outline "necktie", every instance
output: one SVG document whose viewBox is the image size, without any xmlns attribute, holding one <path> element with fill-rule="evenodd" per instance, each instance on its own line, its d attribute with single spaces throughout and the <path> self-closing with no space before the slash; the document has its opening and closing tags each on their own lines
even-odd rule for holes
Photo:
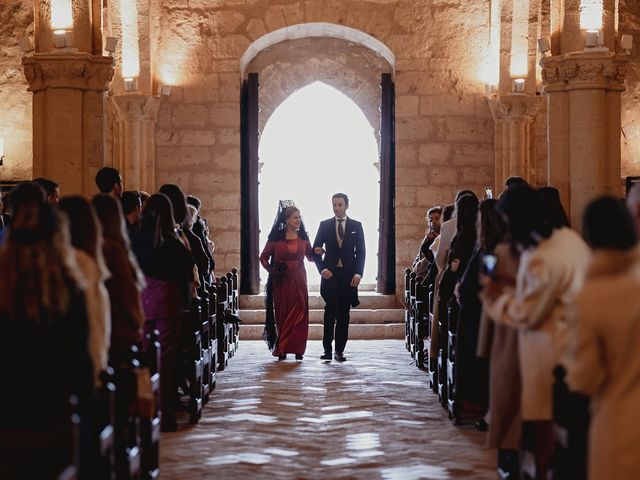
<svg viewBox="0 0 640 480">
<path fill-rule="evenodd" d="M 344 224 L 343 226 L 344 219 L 338 219 L 338 233 L 340 240 L 343 240 L 344 234 Z"/>
</svg>

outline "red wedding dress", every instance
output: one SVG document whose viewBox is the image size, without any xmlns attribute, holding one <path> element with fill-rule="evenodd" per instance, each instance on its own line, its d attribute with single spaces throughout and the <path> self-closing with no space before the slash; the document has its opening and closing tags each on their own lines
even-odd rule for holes
<svg viewBox="0 0 640 480">
<path fill-rule="evenodd" d="M 260 261 L 263 267 L 272 275 L 275 318 L 278 334 L 277 344 L 272 353 L 275 356 L 280 356 L 288 353 L 304 355 L 308 336 L 309 316 L 307 281 L 304 258 L 313 261 L 313 252 L 309 240 L 296 239 L 267 242 L 260 257 Z M 287 264 L 287 269 L 280 273 L 269 263 L 272 256 L 274 260 L 273 265 L 283 262 Z"/>
</svg>

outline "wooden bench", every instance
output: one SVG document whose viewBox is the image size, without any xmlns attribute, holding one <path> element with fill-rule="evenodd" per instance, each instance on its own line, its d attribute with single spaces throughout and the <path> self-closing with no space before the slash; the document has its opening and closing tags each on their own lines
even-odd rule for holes
<svg viewBox="0 0 640 480">
<path fill-rule="evenodd" d="M 139 404 L 138 412 L 144 411 L 146 413 L 140 415 L 141 470 L 141 479 L 154 479 L 159 478 L 160 472 L 159 466 L 160 424 L 159 398 L 160 392 L 160 352 L 159 332 L 155 330 L 147 335 L 147 349 L 144 353 L 141 365 L 145 368 L 144 373 L 149 375 L 149 381 L 153 398 L 152 403 L 148 404 L 148 399 L 141 405 Z"/>
<path fill-rule="evenodd" d="M 414 357 L 416 366 L 421 369 L 425 369 L 425 339 L 427 338 L 429 317 L 429 290 L 427 285 L 422 284 L 422 277 L 416 276 L 414 312 L 414 349 L 415 353 Z"/>
<path fill-rule="evenodd" d="M 115 471 L 117 479 L 125 479 L 140 478 L 140 450 L 138 441 L 139 433 L 139 422 L 136 414 L 135 403 L 137 399 L 137 378 L 134 370 L 140 368 L 139 349 L 134 346 L 131 350 L 129 360 L 125 366 L 119 365 L 114 366 L 115 400 L 114 432 Z"/>
<path fill-rule="evenodd" d="M 459 424 L 461 411 L 456 396 L 456 364 L 457 332 L 459 313 L 459 307 L 455 299 L 450 302 L 447 311 L 448 312 L 447 331 L 447 403 L 449 418 L 453 420 L 455 424 Z"/>
<path fill-rule="evenodd" d="M 228 332 L 225 320 L 225 316 L 228 309 L 228 292 L 226 283 L 228 279 L 224 276 L 219 279 L 215 286 L 217 297 L 217 324 L 216 328 L 218 348 L 218 371 L 223 371 L 228 364 L 229 356 L 229 341 Z"/>
<path fill-rule="evenodd" d="M 191 309 L 183 312 L 181 359 L 182 373 L 182 378 L 186 379 L 188 390 L 189 402 L 188 400 L 189 423 L 196 424 L 201 417 L 203 402 L 203 370 L 204 360 L 202 355 L 201 314 L 201 310 L 199 299 L 194 298 L 192 302 Z"/>
</svg>

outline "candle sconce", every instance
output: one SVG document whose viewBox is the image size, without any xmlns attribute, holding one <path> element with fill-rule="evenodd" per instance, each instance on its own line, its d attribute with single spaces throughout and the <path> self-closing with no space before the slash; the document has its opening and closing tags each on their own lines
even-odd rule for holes
<svg viewBox="0 0 640 480">
<path fill-rule="evenodd" d="M 58 29 L 53 31 L 54 37 L 54 44 L 56 49 L 69 48 L 73 46 L 73 31 L 69 30 L 62 29 Z"/>
<path fill-rule="evenodd" d="M 135 76 L 130 78 L 124 78 L 124 83 L 125 91 L 128 92 L 133 92 L 138 90 L 138 80 Z"/>
<path fill-rule="evenodd" d="M 524 78 L 517 78 L 513 80 L 512 88 L 512 92 L 516 94 L 524 94 L 525 92 L 525 83 L 526 83 Z"/>
</svg>

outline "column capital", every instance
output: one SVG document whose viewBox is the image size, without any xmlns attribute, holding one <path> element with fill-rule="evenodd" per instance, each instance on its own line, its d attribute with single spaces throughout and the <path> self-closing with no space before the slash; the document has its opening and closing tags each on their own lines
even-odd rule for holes
<svg viewBox="0 0 640 480">
<path fill-rule="evenodd" d="M 155 122 L 157 119 L 161 100 L 160 97 L 137 93 L 122 93 L 124 94 L 113 95 L 108 98 L 116 118 L 116 120 L 150 120 Z"/>
<path fill-rule="evenodd" d="M 25 77 L 29 84 L 28 91 L 35 92 L 41 91 L 51 88 L 66 88 L 97 92 L 107 91 L 114 72 L 113 61 L 111 57 L 93 55 L 81 52 L 60 53 L 46 54 L 37 53 L 23 57 L 22 61 Z"/>
<path fill-rule="evenodd" d="M 519 121 L 527 123 L 532 123 L 540 108 L 541 102 L 541 97 L 526 95 L 507 95 L 488 99 L 489 107 L 495 122 L 506 121 Z"/>
<path fill-rule="evenodd" d="M 543 58 L 540 63 L 542 70 L 542 76 L 546 92 L 551 92 L 581 89 L 599 89 L 621 91 L 625 89 L 624 82 L 627 71 L 628 56 L 611 52 L 593 52 L 583 51 Z"/>
</svg>

